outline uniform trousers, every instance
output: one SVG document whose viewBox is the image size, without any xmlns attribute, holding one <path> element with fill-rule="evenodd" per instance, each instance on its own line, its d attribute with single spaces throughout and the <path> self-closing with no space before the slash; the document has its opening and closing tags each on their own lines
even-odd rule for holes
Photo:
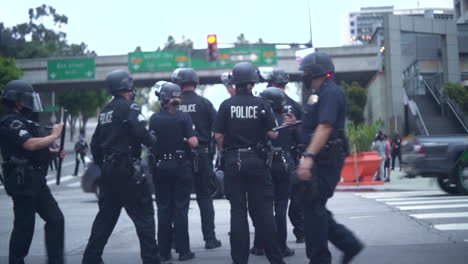
<svg viewBox="0 0 468 264">
<path fill-rule="evenodd" d="M 160 263 L 158 246 L 155 239 L 155 231 L 154 210 L 151 193 L 149 187 L 145 181 L 138 184 L 131 177 L 133 169 L 129 159 L 123 158 L 105 162 L 102 167 L 102 177 L 99 184 L 100 192 L 98 204 L 99 206 L 99 211 L 93 223 L 90 237 L 84 253 L 82 264 L 98 264 L 102 262 L 102 256 L 104 248 L 119 218 L 122 208 L 124 208 L 130 218 L 134 223 L 140 244 L 140 251 L 143 264 L 155 264 Z"/>
<path fill-rule="evenodd" d="M 273 185 L 271 176 L 264 160 L 259 157 L 255 152 L 239 152 L 235 150 L 226 152 L 224 156 L 225 170 L 225 191 L 231 205 L 231 217 L 230 221 L 231 227 L 230 233 L 231 255 L 232 259 L 235 264 L 244 264 L 248 263 L 250 242 L 249 233 L 249 228 L 247 216 L 247 206 L 253 210 L 254 221 L 257 227 L 256 231 L 267 243 L 263 243 L 266 255 L 270 263 L 283 263 L 281 251 L 278 244 L 277 233 L 273 212 Z"/>
<path fill-rule="evenodd" d="M 173 236 L 175 239 L 176 250 L 181 256 L 190 252 L 190 245 L 188 227 L 188 213 L 190 202 L 190 193 L 192 189 L 193 180 L 191 164 L 188 160 L 164 160 L 159 162 L 155 167 L 155 175 L 153 175 L 153 180 L 155 191 L 157 207 L 158 227 L 158 239 L 160 247 L 161 256 L 169 256 L 171 253 L 172 242 Z"/>
<path fill-rule="evenodd" d="M 14 225 L 13 230 L 11 234 L 9 248 L 9 264 L 25 264 L 24 259 L 27 255 L 31 244 L 34 232 L 36 213 L 45 221 L 45 241 L 48 260 L 48 264 L 64 263 L 64 217 L 56 201 L 52 195 L 48 186 L 44 184 L 39 190 L 37 194 L 33 196 L 13 195 Z"/>
<path fill-rule="evenodd" d="M 327 165 L 316 164 L 312 170 L 312 178 L 317 182 L 317 198 L 312 201 L 304 201 L 305 232 L 306 250 L 306 254 L 310 261 L 310 264 L 331 264 L 332 257 L 328 247 L 328 240 L 339 249 L 344 252 L 353 252 L 362 245 L 350 230 L 335 221 L 331 212 L 326 207 L 327 200 L 332 197 L 337 184 L 339 180 L 344 158 L 340 158 L 335 164 Z"/>
<path fill-rule="evenodd" d="M 287 214 L 288 204 L 291 186 L 291 172 L 293 168 L 293 162 L 289 154 L 278 153 L 274 155 L 270 171 L 274 188 L 274 214 L 278 237 L 278 244 L 283 253 L 286 248 L 287 234 Z M 255 232 L 254 247 L 259 248 L 264 248 L 261 242 L 262 241 L 257 232 Z M 269 243 L 269 241 L 265 241 L 265 243 Z"/>
<path fill-rule="evenodd" d="M 215 230 L 215 226 L 214 222 L 215 214 L 213 204 L 213 195 L 216 190 L 216 181 L 214 172 L 213 167 L 213 160 L 211 155 L 205 151 L 198 151 L 198 172 L 194 172 L 194 184 L 198 206 L 199 206 L 200 212 L 202 231 L 203 237 L 205 241 L 213 240 L 216 239 Z"/>
</svg>

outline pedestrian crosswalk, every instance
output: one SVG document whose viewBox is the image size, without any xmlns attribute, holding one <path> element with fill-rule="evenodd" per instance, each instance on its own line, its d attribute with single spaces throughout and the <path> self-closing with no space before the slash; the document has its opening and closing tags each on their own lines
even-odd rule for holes
<svg viewBox="0 0 468 264">
<path fill-rule="evenodd" d="M 468 196 L 451 196 L 439 191 L 403 191 L 401 192 L 384 192 L 362 193 L 356 193 L 355 195 L 368 199 L 371 199 L 387 205 L 406 213 L 411 217 L 418 220 L 423 220 L 430 223 L 433 228 L 443 232 L 449 231 L 454 232 L 459 232 L 459 235 L 463 237 L 462 241 L 468 242 Z"/>
</svg>

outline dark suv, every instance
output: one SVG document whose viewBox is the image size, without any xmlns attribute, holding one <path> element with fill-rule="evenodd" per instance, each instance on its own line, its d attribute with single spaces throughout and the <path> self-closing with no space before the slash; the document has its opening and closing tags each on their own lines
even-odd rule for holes
<svg viewBox="0 0 468 264">
<path fill-rule="evenodd" d="M 467 167 L 468 159 L 468 135 L 448 135 L 444 136 L 418 136 L 409 140 L 404 142 L 402 148 L 402 168 L 408 177 L 422 176 L 423 177 L 436 177 L 439 185 L 442 190 L 450 194 L 468 194 L 468 171 Z"/>
</svg>

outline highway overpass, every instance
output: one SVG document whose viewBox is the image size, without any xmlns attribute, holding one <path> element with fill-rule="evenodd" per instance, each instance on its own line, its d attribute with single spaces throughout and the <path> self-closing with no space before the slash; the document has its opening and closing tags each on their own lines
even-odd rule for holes
<svg viewBox="0 0 468 264">
<path fill-rule="evenodd" d="M 31 83 L 38 91 L 63 91 L 83 89 L 101 89 L 106 87 L 104 82 L 107 74 L 112 71 L 119 69 L 128 71 L 134 69 L 132 64 L 135 59 L 129 58 L 130 54 L 125 55 L 105 56 L 88 57 L 80 58 L 75 57 L 69 58 L 51 58 L 21 59 L 17 60 L 17 66 L 22 70 L 23 74 L 22 79 Z M 338 81 L 357 81 L 366 86 L 372 78 L 381 68 L 381 57 L 377 46 L 365 45 L 361 46 L 350 46 L 326 48 L 317 48 L 317 50 L 326 52 L 330 54 L 336 66 L 336 76 Z M 92 60 L 93 65 L 90 71 L 85 73 L 84 78 L 54 80 L 58 77 L 50 68 L 52 64 L 49 62 L 60 60 L 65 61 L 69 60 L 71 61 L 79 59 Z M 297 48 L 281 49 L 276 49 L 275 67 L 282 68 L 289 73 L 291 77 L 291 81 L 299 81 L 301 74 L 298 70 L 298 59 L 295 53 L 301 49 Z M 173 69 L 177 67 L 159 71 L 145 71 L 131 72 L 137 87 L 149 87 L 159 80 L 169 80 Z M 220 83 L 220 76 L 222 72 L 230 71 L 231 67 L 218 67 L 214 68 L 195 68 L 199 75 L 201 84 L 211 84 Z M 181 57 L 182 62 L 185 57 Z"/>
</svg>

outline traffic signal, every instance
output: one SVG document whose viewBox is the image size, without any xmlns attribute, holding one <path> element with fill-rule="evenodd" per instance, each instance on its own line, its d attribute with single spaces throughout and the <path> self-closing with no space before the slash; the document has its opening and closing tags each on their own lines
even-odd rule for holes
<svg viewBox="0 0 468 264">
<path fill-rule="evenodd" d="M 211 61 L 216 61 L 217 59 L 217 38 L 215 34 L 211 34 L 207 36 L 208 50 L 208 60 Z"/>
</svg>

